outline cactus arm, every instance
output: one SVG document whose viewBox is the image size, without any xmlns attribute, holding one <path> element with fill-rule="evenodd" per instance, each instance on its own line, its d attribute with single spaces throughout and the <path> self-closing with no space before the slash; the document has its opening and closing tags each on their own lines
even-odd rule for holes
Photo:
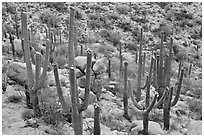
<svg viewBox="0 0 204 137">
<path fill-rule="evenodd" d="M 87 61 L 86 76 L 86 80 L 85 91 L 84 102 L 82 106 L 79 111 L 83 111 L 87 109 L 89 100 L 90 86 L 91 73 L 90 75 L 91 71 L 91 67 L 92 63 L 91 62 L 92 57 L 92 53 L 89 49 L 87 52 Z"/>
<path fill-rule="evenodd" d="M 148 76 L 146 84 L 147 86 L 146 99 L 146 107 L 150 106 L 149 105 L 150 95 L 150 88 L 152 77 L 152 71 L 154 63 L 154 59 L 152 56 L 151 61 L 149 73 L 149 76 Z"/>
<path fill-rule="evenodd" d="M 49 60 L 50 46 L 50 40 L 47 39 L 46 45 L 46 49 L 45 60 L 43 66 L 43 71 L 41 76 L 40 77 L 39 83 L 37 89 L 40 90 L 38 89 L 42 88 L 42 86 L 43 86 L 46 79 L 46 75 L 47 73 Z"/>
<path fill-rule="evenodd" d="M 142 52 L 143 38 L 143 29 L 141 29 L 140 40 L 139 56 L 138 71 L 137 86 L 136 101 L 140 101 L 141 99 L 141 75 L 142 69 L 141 71 L 142 67 Z"/>
<path fill-rule="evenodd" d="M 34 83 L 34 79 L 31 63 L 31 59 L 30 61 L 31 56 L 30 52 L 30 48 L 28 40 L 27 24 L 27 15 L 24 11 L 22 14 L 22 28 L 23 32 L 22 30 L 23 34 L 22 32 L 24 39 L 24 52 L 26 65 L 28 77 L 28 84 L 29 90 L 33 87 Z"/>
<path fill-rule="evenodd" d="M 171 36 L 170 43 L 169 54 L 167 68 L 166 81 L 166 86 L 170 86 L 170 78 L 171 80 L 170 76 L 171 72 L 171 67 L 172 53 L 173 43 L 173 39 Z"/>
<path fill-rule="evenodd" d="M 173 90 L 173 86 L 170 91 L 166 97 L 165 100 L 163 108 L 163 116 L 164 130 L 168 130 L 169 128 L 170 123 L 169 125 L 170 122 L 170 114 L 171 102 Z"/>
<path fill-rule="evenodd" d="M 154 97 L 153 101 L 152 102 L 148 108 L 143 112 L 145 113 L 149 113 L 153 108 L 156 102 L 157 98 L 157 93 Z"/>
<path fill-rule="evenodd" d="M 141 86 L 141 89 L 145 89 L 147 87 L 148 83 L 148 77 L 147 75 L 145 84 L 142 88 Z"/>
<path fill-rule="evenodd" d="M 124 113 L 123 117 L 124 116 L 127 120 L 128 119 L 130 118 L 128 114 L 128 101 L 127 86 L 127 68 L 128 64 L 126 61 L 124 64 L 124 86 L 123 99 Z"/>
<path fill-rule="evenodd" d="M 159 100 L 154 106 L 154 108 L 156 108 L 162 104 L 164 100 L 167 95 L 169 90 L 168 89 L 167 87 L 166 89 L 162 96 Z"/>
<path fill-rule="evenodd" d="M 54 62 L 53 67 L 54 74 L 56 85 L 57 91 L 61 105 L 62 105 L 62 107 L 67 113 L 70 112 L 69 108 L 70 107 L 66 105 L 65 101 L 61 87 L 60 81 L 59 78 L 58 70 L 56 62 L 55 64 Z"/>
<path fill-rule="evenodd" d="M 145 74 L 145 68 L 146 58 L 146 54 L 145 51 L 143 57 L 142 70 L 142 75 L 144 78 Z"/>
<path fill-rule="evenodd" d="M 136 107 L 140 110 L 144 110 L 145 108 L 143 106 L 139 105 L 135 99 L 135 97 L 132 90 L 131 86 L 129 87 L 130 91 L 129 89 L 130 93 L 131 99 L 135 107 Z M 131 84 L 131 83 L 130 82 L 130 84 Z"/>
<path fill-rule="evenodd" d="M 98 103 L 95 103 L 94 106 L 94 135 L 100 135 L 101 134 L 100 125 L 100 107 Z"/>
<path fill-rule="evenodd" d="M 69 32 L 69 45 L 68 49 L 69 55 L 69 67 L 71 67 L 71 65 L 74 65 L 75 52 L 74 51 L 74 13 L 75 9 L 72 7 L 70 7 L 70 17 Z"/>
<path fill-rule="evenodd" d="M 178 86 L 176 95 L 172 103 L 171 102 L 171 106 L 177 105 L 176 104 L 178 101 L 180 94 L 181 87 L 184 73 L 184 71 L 182 68 L 181 73 L 181 77 L 180 75 Z"/>
<path fill-rule="evenodd" d="M 160 64 L 159 73 L 159 87 L 160 87 L 164 86 L 163 79 L 163 59 L 164 61 L 163 57 L 164 59 L 163 54 L 163 45 L 164 47 L 163 43 L 164 37 L 164 32 L 162 32 L 161 35 L 161 41 L 160 54 L 160 62 L 159 66 Z"/>
<path fill-rule="evenodd" d="M 75 80 L 76 82 L 75 74 L 75 70 L 73 66 L 71 66 L 70 70 L 69 68 L 70 72 L 69 71 L 70 75 L 69 74 L 70 83 L 71 96 L 72 108 L 72 117 L 74 132 L 76 134 L 80 134 L 80 131 L 78 125 L 79 124 L 78 121 L 79 114 L 78 109 L 76 94 L 76 85 Z"/>
<path fill-rule="evenodd" d="M 39 79 L 41 71 L 41 54 L 37 52 L 36 51 L 35 58 L 36 63 L 35 68 L 35 79 L 34 88 L 33 86 L 34 91 L 36 91 L 38 83 L 39 83 Z"/>
</svg>

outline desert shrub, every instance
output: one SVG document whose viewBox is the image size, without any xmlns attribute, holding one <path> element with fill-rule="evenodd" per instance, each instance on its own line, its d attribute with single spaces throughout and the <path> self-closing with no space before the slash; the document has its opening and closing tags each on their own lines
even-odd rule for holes
<svg viewBox="0 0 204 137">
<path fill-rule="evenodd" d="M 43 104 L 41 107 L 42 113 L 43 115 L 42 120 L 46 123 L 44 124 L 57 126 L 59 125 L 63 122 L 65 122 L 65 119 L 62 114 L 60 110 L 61 110 L 61 106 L 60 106 L 56 103 L 46 103 L 48 104 Z"/>
<path fill-rule="evenodd" d="M 194 97 L 198 98 L 202 97 L 202 80 L 196 80 L 192 78 L 188 77 L 183 79 L 183 84 L 185 87 L 187 91 L 191 91 L 191 93 L 192 93 Z"/>
<path fill-rule="evenodd" d="M 59 26 L 60 19 L 50 11 L 48 10 L 44 10 L 40 15 L 40 17 L 39 17 L 42 23 L 49 25 L 49 20 L 50 22 L 51 27 L 58 28 L 56 27 L 60 27 Z"/>
<path fill-rule="evenodd" d="M 58 64 L 59 68 L 64 67 L 68 62 L 68 58 L 67 60 L 66 56 L 60 55 L 55 58 L 55 62 Z"/>
<path fill-rule="evenodd" d="M 202 118 L 202 100 L 194 99 L 189 99 L 188 102 L 189 103 L 188 106 L 190 111 L 196 114 L 200 117 Z"/>
<path fill-rule="evenodd" d="M 119 3 L 116 7 L 118 13 L 119 12 L 121 14 L 128 14 L 128 13 L 130 10 L 129 6 L 124 4 Z"/>
<path fill-rule="evenodd" d="M 13 95 L 9 96 L 7 100 L 9 101 L 7 102 L 14 103 L 18 103 L 22 101 L 22 97 L 18 95 Z"/>
<path fill-rule="evenodd" d="M 88 22 L 88 24 L 89 28 L 93 29 L 93 30 L 101 28 L 102 25 L 100 21 L 96 20 L 92 20 Z"/>
<path fill-rule="evenodd" d="M 163 114 L 162 110 L 159 110 L 153 109 L 150 114 L 149 117 L 151 121 L 160 122 L 164 121 L 163 120 Z"/>
<path fill-rule="evenodd" d="M 68 8 L 65 4 L 65 2 L 45 2 L 45 5 L 50 8 L 54 8 L 58 11 L 60 12 L 64 12 L 68 10 Z"/>
<path fill-rule="evenodd" d="M 65 55 L 67 52 L 68 48 L 67 44 L 57 44 L 56 47 L 56 55 Z"/>
<path fill-rule="evenodd" d="M 34 118 L 34 114 L 33 110 L 29 109 L 30 110 L 26 110 L 22 112 L 21 117 L 23 120 L 27 120 L 32 118 L 33 116 Z"/>
<path fill-rule="evenodd" d="M 109 32 L 109 37 L 107 37 L 107 40 L 113 43 L 113 46 L 115 46 L 120 43 L 121 35 L 119 31 L 115 30 Z"/>
<path fill-rule="evenodd" d="M 123 31 L 127 32 L 125 31 L 131 31 L 131 19 L 127 17 L 125 17 L 125 16 L 121 18 L 118 23 L 118 27 L 119 27 L 123 29 Z"/>
</svg>

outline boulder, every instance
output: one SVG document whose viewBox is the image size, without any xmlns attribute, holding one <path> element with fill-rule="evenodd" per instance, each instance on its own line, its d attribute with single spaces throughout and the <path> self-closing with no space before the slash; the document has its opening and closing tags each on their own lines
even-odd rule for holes
<svg viewBox="0 0 204 137">
<path fill-rule="evenodd" d="M 164 132 L 159 124 L 153 121 L 149 121 L 148 132 L 149 135 L 163 135 L 164 133 Z M 135 121 L 131 124 L 130 129 L 131 132 L 130 133 L 131 135 L 135 135 L 139 134 L 139 132 L 143 130 L 143 120 L 137 120 L 139 121 Z"/>
<path fill-rule="evenodd" d="M 191 121 L 187 128 L 187 135 L 202 135 L 202 121 L 200 120 L 196 121 Z"/>
<path fill-rule="evenodd" d="M 106 85 L 104 85 L 104 88 L 108 91 L 109 91 L 115 95 L 118 93 L 120 93 L 119 83 L 118 83 L 115 81 L 111 81 Z"/>
<path fill-rule="evenodd" d="M 94 116 L 94 105 L 92 104 L 87 106 L 89 107 L 84 111 L 82 113 L 83 117 L 86 118 L 93 118 Z"/>
<path fill-rule="evenodd" d="M 13 62 L 9 65 L 8 69 L 8 73 L 7 74 L 9 78 L 15 81 L 21 85 L 27 85 L 27 74 L 26 63 L 17 62 Z M 33 74 L 35 74 L 35 67 L 36 66 L 32 65 Z"/>
<path fill-rule="evenodd" d="M 85 88 L 86 80 L 86 76 L 81 76 L 81 77 L 77 79 L 77 83 L 80 88 Z M 94 77 L 91 77 L 91 83 L 93 83 Z M 92 87 L 92 86 L 91 85 L 91 87 Z"/>
<path fill-rule="evenodd" d="M 62 71 L 58 71 L 60 83 L 61 83 L 61 86 L 65 86 L 65 87 L 69 88 L 69 75 L 65 74 L 67 75 L 64 75 L 60 73 Z M 52 86 L 56 86 L 55 77 L 54 76 L 54 72 L 52 71 L 48 73 L 47 76 L 47 85 Z"/>
<path fill-rule="evenodd" d="M 14 43 L 15 51 L 16 51 L 18 55 L 23 55 L 22 44 L 21 43 L 21 39 L 14 39 Z"/>
<path fill-rule="evenodd" d="M 85 56 L 78 56 L 75 58 L 75 62 L 76 68 L 77 68 L 83 72 L 84 72 L 85 68 L 86 70 L 87 61 L 87 57 Z M 92 59 L 92 67 L 93 65 L 94 64 L 96 60 L 93 58 Z"/>
<path fill-rule="evenodd" d="M 83 133 L 86 135 L 91 135 L 93 131 L 94 130 L 91 131 L 90 127 L 94 127 L 94 119 L 92 118 L 86 118 L 82 121 L 84 121 L 83 126 Z M 111 135 L 112 134 L 110 128 L 100 123 L 101 133 L 101 135 Z"/>
<path fill-rule="evenodd" d="M 89 96 L 89 101 L 88 99 L 89 103 L 89 104 L 93 104 L 96 99 L 96 97 L 94 93 L 90 91 Z M 84 99 L 85 91 L 86 90 L 82 90 L 79 94 L 79 98 Z"/>
<path fill-rule="evenodd" d="M 103 73 L 107 71 L 107 66 L 108 62 L 107 58 L 103 57 L 104 58 L 101 58 L 97 60 L 96 61 L 94 65 L 93 66 L 93 71 L 95 74 L 99 74 Z"/>
</svg>

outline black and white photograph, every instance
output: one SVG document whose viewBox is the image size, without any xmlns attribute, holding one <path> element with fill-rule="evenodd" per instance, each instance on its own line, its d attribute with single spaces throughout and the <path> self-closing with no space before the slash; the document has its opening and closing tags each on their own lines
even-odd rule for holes
<svg viewBox="0 0 204 137">
<path fill-rule="evenodd" d="M 1 42 L 2 48 L 1 52 L 2 86 L 1 104 L 2 114 L 2 135 L 202 135 L 202 10 L 202 1 L 183 2 L 179 1 L 103 1 L 58 1 L 1 1 L 2 12 L 1 25 L 2 38 Z"/>
</svg>

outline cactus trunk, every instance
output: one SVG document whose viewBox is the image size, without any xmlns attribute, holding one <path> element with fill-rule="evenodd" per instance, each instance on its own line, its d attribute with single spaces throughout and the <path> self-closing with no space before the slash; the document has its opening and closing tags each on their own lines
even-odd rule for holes
<svg viewBox="0 0 204 137">
<path fill-rule="evenodd" d="M 171 102 L 173 90 L 173 86 L 170 91 L 167 95 L 167 96 L 164 101 L 163 112 L 163 118 L 164 126 L 164 130 L 169 130 L 170 120 L 170 114 Z"/>
<path fill-rule="evenodd" d="M 100 108 L 99 104 L 95 103 L 94 106 L 94 135 L 100 135 L 101 134 L 100 125 Z"/>
<path fill-rule="evenodd" d="M 141 71 L 142 67 L 142 52 L 143 38 L 143 29 L 141 29 L 140 40 L 139 56 L 138 71 L 137 86 L 136 100 L 137 102 L 141 100 L 141 75 L 142 69 Z"/>
<path fill-rule="evenodd" d="M 124 64 L 124 89 L 123 98 L 124 112 L 123 116 L 127 119 L 129 120 L 130 116 L 129 118 L 128 109 L 128 101 L 127 86 L 127 68 L 128 64 L 126 61 Z"/>
</svg>

